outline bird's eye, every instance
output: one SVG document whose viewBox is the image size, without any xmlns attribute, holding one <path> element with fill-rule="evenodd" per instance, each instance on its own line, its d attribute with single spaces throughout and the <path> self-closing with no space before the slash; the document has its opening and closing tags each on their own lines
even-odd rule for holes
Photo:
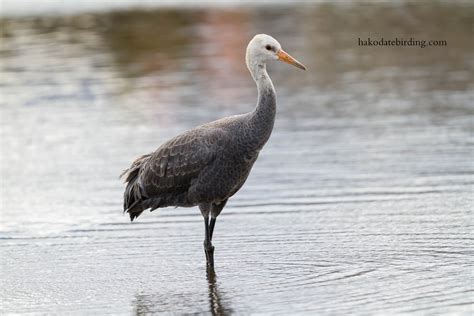
<svg viewBox="0 0 474 316">
<path fill-rule="evenodd" d="M 271 45 L 266 45 L 265 49 L 266 48 L 268 50 L 272 50 L 272 49 Z"/>
</svg>

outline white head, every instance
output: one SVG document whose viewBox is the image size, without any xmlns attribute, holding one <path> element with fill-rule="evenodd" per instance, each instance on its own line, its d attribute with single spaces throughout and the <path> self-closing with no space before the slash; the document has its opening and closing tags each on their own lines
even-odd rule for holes
<svg viewBox="0 0 474 316">
<path fill-rule="evenodd" d="M 270 36 L 265 34 L 259 34 L 254 36 L 252 40 L 249 42 L 246 53 L 246 62 L 249 69 L 253 75 L 253 70 L 259 66 L 263 67 L 267 61 L 276 60 L 284 61 L 306 71 L 306 67 L 288 54 L 284 51 L 282 49 L 280 44 L 277 40 Z"/>
</svg>

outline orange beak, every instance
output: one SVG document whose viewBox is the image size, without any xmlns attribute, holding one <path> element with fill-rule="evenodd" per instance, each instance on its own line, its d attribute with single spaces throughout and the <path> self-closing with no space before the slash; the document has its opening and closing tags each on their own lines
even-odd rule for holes
<svg viewBox="0 0 474 316">
<path fill-rule="evenodd" d="M 283 61 L 287 63 L 297 67 L 301 69 L 306 70 L 306 67 L 298 61 L 284 51 L 280 49 L 277 54 L 278 58 L 278 60 Z"/>
</svg>

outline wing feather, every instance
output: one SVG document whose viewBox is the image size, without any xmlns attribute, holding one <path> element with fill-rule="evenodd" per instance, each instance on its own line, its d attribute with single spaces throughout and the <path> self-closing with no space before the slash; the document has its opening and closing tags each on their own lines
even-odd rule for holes
<svg viewBox="0 0 474 316">
<path fill-rule="evenodd" d="M 160 146 L 150 157 L 145 165 L 141 168 L 139 176 L 139 182 L 142 189 L 148 198 L 158 197 L 164 193 L 174 193 L 178 194 L 187 190 L 202 170 L 212 162 L 222 150 L 226 138 L 226 134 L 223 130 L 214 128 L 201 128 L 191 130 L 179 135 Z"/>
</svg>

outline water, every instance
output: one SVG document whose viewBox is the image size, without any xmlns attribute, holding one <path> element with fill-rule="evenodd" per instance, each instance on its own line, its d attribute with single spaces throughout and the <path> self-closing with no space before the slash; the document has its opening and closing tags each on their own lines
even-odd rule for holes
<svg viewBox="0 0 474 316">
<path fill-rule="evenodd" d="M 472 33 L 473 5 L 453 4 L 312 5 L 215 8 L 133 10 L 62 16 L 4 18 L 1 22 L 1 225 L 1 313 L 112 314 L 186 313 L 247 314 L 471 314 L 473 310 L 472 282 L 473 128 L 474 67 Z M 308 66 L 307 73 L 281 63 L 268 66 L 278 94 L 278 113 L 274 131 L 244 187 L 232 198 L 216 223 L 215 239 L 216 274 L 207 274 L 202 244 L 204 227 L 198 209 L 166 209 L 142 215 L 133 225 L 120 211 L 123 187 L 117 176 L 137 156 L 151 151 L 173 135 L 207 121 L 253 109 L 257 93 L 244 64 L 244 48 L 253 34 L 266 31 L 278 39 L 286 50 Z M 357 40 L 369 37 L 404 37 L 448 41 L 447 47 L 358 47 Z"/>
</svg>

